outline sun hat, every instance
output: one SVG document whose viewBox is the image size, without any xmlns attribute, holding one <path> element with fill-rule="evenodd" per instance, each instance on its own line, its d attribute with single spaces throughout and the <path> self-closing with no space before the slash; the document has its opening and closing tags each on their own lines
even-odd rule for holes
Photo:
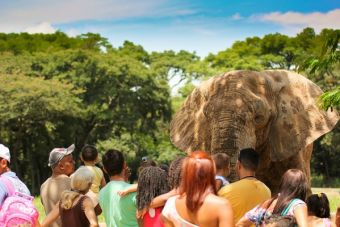
<svg viewBox="0 0 340 227">
<path fill-rule="evenodd" d="M 60 161 L 66 156 L 70 154 L 74 151 L 75 147 L 75 145 L 73 144 L 67 148 L 55 148 L 50 152 L 49 157 L 49 161 L 48 166 L 52 167 L 52 168 Z"/>
<path fill-rule="evenodd" d="M 0 157 L 7 160 L 9 163 L 10 161 L 10 152 L 8 148 L 2 144 L 0 144 Z"/>
</svg>

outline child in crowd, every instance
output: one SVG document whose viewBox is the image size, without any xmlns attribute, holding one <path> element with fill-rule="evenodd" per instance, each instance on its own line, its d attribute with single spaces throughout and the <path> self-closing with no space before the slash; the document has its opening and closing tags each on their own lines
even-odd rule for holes
<svg viewBox="0 0 340 227">
<path fill-rule="evenodd" d="M 144 168 L 152 166 L 157 166 L 156 162 L 153 161 L 153 160 L 146 158 L 148 157 L 143 157 L 139 167 L 137 171 L 137 175 L 139 176 L 139 174 Z M 129 193 L 136 192 L 137 190 L 138 184 L 132 184 L 131 187 L 129 187 L 125 189 L 118 192 L 118 193 L 120 196 L 124 196 Z M 131 174 L 131 172 L 129 168 L 127 167 L 126 171 L 128 176 L 125 176 L 125 180 L 127 183 Z"/>
<path fill-rule="evenodd" d="M 151 203 L 154 198 L 169 191 L 168 183 L 167 178 L 167 173 L 159 167 L 151 166 L 150 167 L 146 167 L 142 169 L 140 173 L 138 178 L 137 199 L 137 206 L 138 210 L 147 210 L 143 218 L 143 226 L 161 227 L 163 226 L 160 215 L 163 207 L 149 208 Z"/>
<path fill-rule="evenodd" d="M 99 162 L 99 158 L 97 149 L 94 146 L 90 145 L 86 145 L 82 148 L 81 152 L 81 156 L 80 157 L 86 168 L 90 170 L 94 175 L 93 184 L 92 182 L 91 191 L 94 192 L 98 197 L 99 189 L 105 187 L 106 183 L 104 176 L 103 171 L 95 165 Z"/>
<path fill-rule="evenodd" d="M 150 204 L 148 208 L 138 209 L 137 216 L 137 218 L 143 218 L 149 208 L 154 208 L 163 207 L 165 204 L 168 198 L 178 194 L 178 191 L 181 180 L 181 167 L 184 159 L 185 158 L 181 156 L 176 158 L 171 162 L 171 163 L 169 167 L 168 178 L 168 185 L 171 191 L 168 192 L 160 195 L 154 198 Z M 120 191 L 119 194 L 120 196 L 124 196 L 129 193 L 137 191 L 138 185 L 139 184 L 135 184 L 125 190 Z M 141 172 L 145 168 L 145 166 L 139 171 Z"/>
<path fill-rule="evenodd" d="M 308 213 L 308 226 L 313 227 L 332 227 L 336 225 L 332 223 L 330 219 L 330 211 L 329 202 L 327 197 L 325 193 L 320 193 L 318 194 L 313 194 L 308 197 L 306 203 L 307 203 Z"/>
<path fill-rule="evenodd" d="M 216 189 L 217 191 L 227 184 L 229 184 L 229 181 L 225 178 L 229 175 L 230 171 L 230 157 L 225 153 L 217 153 L 213 155 L 212 156 L 212 157 L 214 161 L 216 169 L 216 177 L 215 175 Z"/>
<path fill-rule="evenodd" d="M 94 178 L 94 174 L 88 169 L 84 167 L 80 167 L 71 177 L 71 190 L 66 190 L 62 193 L 60 201 L 56 205 L 53 209 L 47 216 L 44 220 L 41 225 L 43 227 L 48 226 L 54 222 L 60 215 L 61 218 L 62 226 L 83 227 L 99 227 L 98 223 L 94 205 L 89 197 L 85 195 L 89 190 L 91 185 Z"/>
</svg>

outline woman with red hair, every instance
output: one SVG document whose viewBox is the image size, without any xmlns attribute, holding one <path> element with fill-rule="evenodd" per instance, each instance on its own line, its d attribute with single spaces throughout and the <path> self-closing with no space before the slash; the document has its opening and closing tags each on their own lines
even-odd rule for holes
<svg viewBox="0 0 340 227">
<path fill-rule="evenodd" d="M 233 226 L 233 212 L 231 206 L 227 200 L 216 196 L 215 179 L 215 166 L 213 160 L 206 152 L 200 151 L 192 152 L 190 156 L 185 158 L 182 167 L 182 177 L 179 191 L 179 195 L 169 198 L 162 212 L 162 217 L 165 227 L 223 227 Z"/>
</svg>

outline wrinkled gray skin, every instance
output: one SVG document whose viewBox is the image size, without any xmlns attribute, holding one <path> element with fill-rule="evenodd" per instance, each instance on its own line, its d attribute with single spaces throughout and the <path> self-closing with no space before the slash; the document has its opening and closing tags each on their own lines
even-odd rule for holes
<svg viewBox="0 0 340 227">
<path fill-rule="evenodd" d="M 257 72 L 251 71 L 234 71 L 210 79 L 204 82 L 197 88 L 191 94 L 174 117 L 171 123 L 171 138 L 174 145 L 180 149 L 189 153 L 196 150 L 202 150 L 212 153 L 224 152 L 231 156 L 232 168 L 236 163 L 239 149 L 253 147 L 260 155 L 260 165 L 255 175 L 270 187 L 273 193 L 277 192 L 281 177 L 288 168 L 297 168 L 303 170 L 310 178 L 310 162 L 312 151 L 312 144 L 317 138 L 331 130 L 336 124 L 339 118 L 337 111 L 324 111 L 319 109 L 316 103 L 317 98 L 322 92 L 320 88 L 305 77 L 290 71 L 277 70 Z M 237 179 L 234 169 L 230 177 L 233 182 Z"/>
</svg>

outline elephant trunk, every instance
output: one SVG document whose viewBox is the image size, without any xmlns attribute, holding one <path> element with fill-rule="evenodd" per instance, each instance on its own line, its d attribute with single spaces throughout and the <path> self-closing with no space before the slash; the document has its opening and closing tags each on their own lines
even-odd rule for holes
<svg viewBox="0 0 340 227">
<path fill-rule="evenodd" d="M 227 178 L 232 182 L 239 180 L 235 169 L 239 153 L 240 150 L 246 148 L 255 148 L 256 144 L 255 132 L 253 128 L 246 125 L 246 121 L 244 117 L 239 118 L 235 119 L 230 119 L 230 114 L 226 113 L 224 118 L 217 119 L 213 123 L 214 127 L 212 131 L 211 153 L 227 153 L 230 157 L 230 176 Z"/>
</svg>

